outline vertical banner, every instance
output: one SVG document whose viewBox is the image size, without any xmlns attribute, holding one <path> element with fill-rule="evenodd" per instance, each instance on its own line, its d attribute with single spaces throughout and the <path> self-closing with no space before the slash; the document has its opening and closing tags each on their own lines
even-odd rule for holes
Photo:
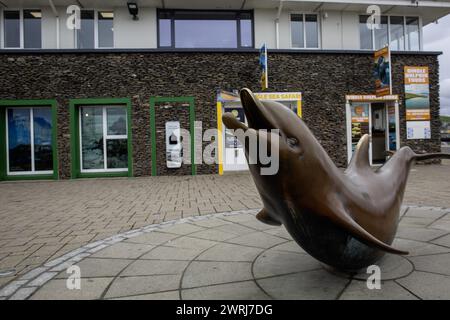
<svg viewBox="0 0 450 320">
<path fill-rule="evenodd" d="M 259 61 L 259 62 L 261 69 L 261 86 L 262 90 L 264 90 L 268 89 L 268 72 L 267 53 L 267 45 L 265 44 L 264 43 L 260 50 Z"/>
<path fill-rule="evenodd" d="M 389 45 L 379 50 L 374 53 L 374 68 L 375 86 L 376 96 L 392 95 L 391 67 L 391 58 L 390 54 Z"/>
<path fill-rule="evenodd" d="M 405 98 L 405 102 L 407 126 L 407 139 L 431 139 L 430 113 L 429 79 L 429 70 L 427 66 L 404 66 Z"/>
</svg>

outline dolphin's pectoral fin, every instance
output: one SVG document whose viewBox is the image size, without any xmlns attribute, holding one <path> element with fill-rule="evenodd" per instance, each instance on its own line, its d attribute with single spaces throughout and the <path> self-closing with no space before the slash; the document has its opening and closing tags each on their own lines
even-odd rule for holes
<svg viewBox="0 0 450 320">
<path fill-rule="evenodd" d="M 369 152 L 370 138 L 368 134 L 364 134 L 359 141 L 356 147 L 347 170 L 353 169 L 355 168 L 370 167 L 369 154 Z"/>
<path fill-rule="evenodd" d="M 360 241 L 371 247 L 374 247 L 389 253 L 406 255 L 409 252 L 396 249 L 385 243 L 381 241 L 369 233 L 363 228 L 355 221 L 353 220 L 345 210 L 342 205 L 334 207 L 333 212 L 332 219 L 335 222 L 347 231 L 354 237 Z"/>
<path fill-rule="evenodd" d="M 256 216 L 256 218 L 260 221 L 269 225 L 280 226 L 281 224 L 280 222 L 274 219 L 269 215 L 265 209 L 264 207 Z"/>
</svg>

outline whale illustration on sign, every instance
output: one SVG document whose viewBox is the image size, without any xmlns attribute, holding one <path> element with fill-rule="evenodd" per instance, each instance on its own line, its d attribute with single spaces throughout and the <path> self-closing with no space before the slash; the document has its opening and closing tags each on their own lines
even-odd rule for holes
<svg viewBox="0 0 450 320">
<path fill-rule="evenodd" d="M 357 270 L 373 264 L 387 252 L 395 254 L 408 254 L 408 252 L 391 246 L 396 234 L 400 211 L 410 167 L 415 160 L 423 160 L 437 158 L 450 158 L 450 154 L 435 153 L 431 154 L 417 154 L 408 147 L 402 147 L 381 167 L 374 171 L 370 166 L 369 157 L 369 136 L 365 135 L 360 139 L 348 168 L 344 171 L 336 167 L 326 152 L 303 121 L 288 108 L 279 103 L 270 101 L 258 101 L 249 89 L 241 89 L 240 96 L 247 120 L 248 126 L 241 122 L 231 113 L 225 113 L 222 119 L 226 127 L 233 130 L 242 129 L 247 136 L 253 136 L 270 146 L 270 139 L 279 139 L 279 169 L 275 175 L 261 175 L 260 169 L 265 166 L 256 160 L 256 164 L 249 163 L 249 168 L 264 206 L 256 217 L 262 222 L 273 225 L 283 225 L 297 243 L 312 256 L 324 263 L 340 270 Z M 244 141 L 240 141 L 245 147 L 247 161 L 249 156 L 249 147 Z M 272 129 L 279 129 L 279 134 L 267 131 Z M 246 137 L 237 135 L 240 140 Z"/>
</svg>

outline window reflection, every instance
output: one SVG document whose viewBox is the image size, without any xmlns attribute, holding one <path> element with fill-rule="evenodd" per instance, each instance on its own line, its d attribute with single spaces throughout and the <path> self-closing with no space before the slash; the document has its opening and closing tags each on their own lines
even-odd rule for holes
<svg viewBox="0 0 450 320">
<path fill-rule="evenodd" d="M 372 30 L 367 26 L 367 22 L 369 18 L 369 16 L 367 15 L 363 15 L 359 17 L 359 22 L 360 42 L 360 48 L 363 49 L 373 49 L 373 43 Z"/>
<path fill-rule="evenodd" d="M 41 10 L 23 10 L 24 41 L 24 48 L 42 48 L 41 37 Z"/>
<path fill-rule="evenodd" d="M 20 11 L 4 11 L 4 48 L 20 48 Z"/>
<path fill-rule="evenodd" d="M 77 47 L 80 49 L 91 49 L 95 47 L 94 30 L 94 10 L 81 10 L 81 18 L 80 29 L 77 30 Z"/>
<path fill-rule="evenodd" d="M 391 50 L 403 50 L 405 49 L 404 44 L 404 20 L 402 16 L 391 16 L 390 19 L 390 46 Z"/>
<path fill-rule="evenodd" d="M 111 48 L 114 46 L 113 35 L 113 25 L 114 13 L 107 11 L 98 12 L 98 47 L 102 47 Z"/>
<path fill-rule="evenodd" d="M 379 29 L 374 28 L 375 40 L 375 50 L 381 49 L 381 48 L 385 47 L 388 43 L 388 20 L 387 16 L 381 16 L 380 22 Z"/>
<path fill-rule="evenodd" d="M 413 50 L 417 51 L 420 50 L 419 33 L 419 19 L 416 17 L 406 17 L 406 40 L 407 50 Z"/>
</svg>

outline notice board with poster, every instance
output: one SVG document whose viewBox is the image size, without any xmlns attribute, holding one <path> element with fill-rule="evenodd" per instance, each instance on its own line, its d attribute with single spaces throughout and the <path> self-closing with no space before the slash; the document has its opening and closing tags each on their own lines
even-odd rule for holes
<svg viewBox="0 0 450 320">
<path fill-rule="evenodd" d="M 431 139 L 430 111 L 429 80 L 429 70 L 427 66 L 405 66 L 404 69 L 405 95 L 405 103 L 407 127 L 407 139 Z"/>
<path fill-rule="evenodd" d="M 374 69 L 373 73 L 375 78 L 375 86 L 376 96 L 383 96 L 392 94 L 391 75 L 391 58 L 390 54 L 389 45 L 379 50 L 374 53 Z"/>
</svg>

